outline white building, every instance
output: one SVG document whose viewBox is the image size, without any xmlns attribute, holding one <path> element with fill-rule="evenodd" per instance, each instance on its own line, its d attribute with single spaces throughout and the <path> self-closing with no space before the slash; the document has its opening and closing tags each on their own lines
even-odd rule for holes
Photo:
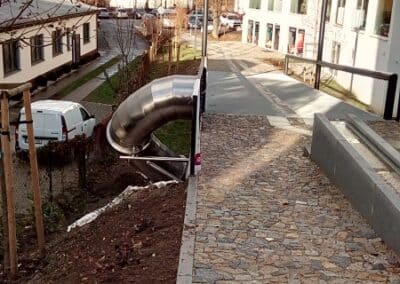
<svg viewBox="0 0 400 284">
<path fill-rule="evenodd" d="M 194 2 L 194 0 L 110 0 L 109 5 L 110 7 L 123 8 L 135 8 L 141 9 L 146 7 L 146 1 L 147 3 L 149 8 L 167 7 L 168 8 L 176 6 L 177 7 L 188 8 L 192 9 Z"/>
<path fill-rule="evenodd" d="M 359 67 L 367 69 L 400 74 L 400 28 L 400 1 L 386 0 L 328 0 L 328 7 L 323 60 L 339 64 Z M 242 0 L 241 4 L 246 13 L 243 23 L 242 41 L 252 43 L 264 48 L 277 50 L 283 53 L 291 53 L 310 58 L 316 58 L 319 27 L 320 13 L 322 1 L 318 0 L 309 1 L 305 0 Z M 369 106 L 379 114 L 383 113 L 386 96 L 386 82 L 356 75 L 352 79 L 350 74 L 343 72 L 335 72 L 337 82 L 347 89 L 351 89 L 358 99 Z"/>
<path fill-rule="evenodd" d="M 97 56 L 97 17 L 95 8 L 81 3 L 72 3 L 68 1 L 57 1 L 35 0 L 29 9 L 24 10 L 21 16 L 16 19 L 9 15 L 18 15 L 25 1 L 17 0 L 3 3 L 0 8 L 0 83 L 17 83 L 32 82 L 34 86 L 46 84 L 48 78 L 56 78 L 64 72 L 68 72 L 73 65 L 77 66 L 80 62 L 89 60 Z"/>
</svg>

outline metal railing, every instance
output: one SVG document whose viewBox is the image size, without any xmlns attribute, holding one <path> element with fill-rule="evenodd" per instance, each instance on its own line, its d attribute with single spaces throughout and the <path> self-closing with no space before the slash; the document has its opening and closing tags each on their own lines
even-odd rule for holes
<svg viewBox="0 0 400 284">
<path fill-rule="evenodd" d="M 349 73 L 368 77 L 383 80 L 388 82 L 388 88 L 387 86 L 385 105 L 383 117 L 384 119 L 389 120 L 393 119 L 393 113 L 396 95 L 397 82 L 398 78 L 397 74 L 393 73 L 383 72 L 354 67 L 336 64 L 333 63 L 306 58 L 296 56 L 287 54 L 285 57 L 285 61 L 284 70 L 285 74 L 288 74 L 289 68 L 289 63 L 290 59 L 316 65 L 321 67 L 325 67 L 340 71 L 348 72 Z M 396 119 L 398 122 L 400 119 L 400 97 L 399 100 Z"/>
</svg>

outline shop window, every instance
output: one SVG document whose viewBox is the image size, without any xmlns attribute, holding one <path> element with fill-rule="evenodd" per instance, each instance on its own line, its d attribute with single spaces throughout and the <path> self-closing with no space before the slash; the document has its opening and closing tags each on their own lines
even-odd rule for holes
<svg viewBox="0 0 400 284">
<path fill-rule="evenodd" d="M 273 25 L 271 24 L 267 24 L 266 35 L 266 41 L 265 46 L 266 48 L 270 48 L 270 49 L 272 48 L 273 32 Z"/>
</svg>

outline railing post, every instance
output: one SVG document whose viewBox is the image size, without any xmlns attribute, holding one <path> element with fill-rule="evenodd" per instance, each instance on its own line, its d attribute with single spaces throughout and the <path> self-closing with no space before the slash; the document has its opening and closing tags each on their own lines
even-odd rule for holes
<svg viewBox="0 0 400 284">
<path fill-rule="evenodd" d="M 289 59 L 288 55 L 285 56 L 284 68 L 284 72 L 287 76 L 288 75 L 289 63 Z"/>
<path fill-rule="evenodd" d="M 397 81 L 397 74 L 391 74 L 388 81 L 388 86 L 386 96 L 386 100 L 385 105 L 384 114 L 383 118 L 386 120 L 389 120 L 393 118 L 393 112 L 395 99 L 396 95 Z M 399 114 L 396 115 L 399 116 Z"/>
</svg>

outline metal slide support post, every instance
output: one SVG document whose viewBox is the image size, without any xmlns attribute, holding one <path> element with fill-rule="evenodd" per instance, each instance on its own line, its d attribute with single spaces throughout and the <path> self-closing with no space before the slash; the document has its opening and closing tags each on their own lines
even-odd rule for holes
<svg viewBox="0 0 400 284">
<path fill-rule="evenodd" d="M 385 106 L 383 118 L 386 120 L 389 120 L 393 118 L 393 112 L 395 99 L 396 95 L 397 81 L 397 74 L 392 74 L 389 78 L 388 83 Z"/>
<path fill-rule="evenodd" d="M 195 175 L 196 152 L 197 134 L 198 128 L 199 126 L 197 122 L 197 112 L 198 100 L 198 96 L 194 95 L 196 96 L 193 96 L 193 107 L 191 131 L 191 143 L 190 164 L 190 175 L 193 176 Z"/>
<path fill-rule="evenodd" d="M 317 61 L 316 65 L 315 80 L 314 88 L 318 90 L 320 86 L 321 68 L 320 62 L 322 61 L 323 49 L 324 44 L 325 28 L 326 17 L 327 9 L 327 0 L 322 0 L 321 14 L 320 21 L 320 26 L 318 44 Z"/>
<path fill-rule="evenodd" d="M 396 119 L 399 123 L 400 121 L 400 95 L 399 93 L 398 103 L 397 114 Z"/>
<path fill-rule="evenodd" d="M 200 112 L 203 113 L 205 112 L 206 104 L 206 97 L 207 79 L 207 67 L 204 65 L 202 69 L 202 73 L 200 81 L 200 103 L 201 101 L 200 108 Z M 204 61 L 206 57 L 203 57 L 203 59 Z"/>
<path fill-rule="evenodd" d="M 204 0 L 203 25 L 202 51 L 202 59 L 203 67 L 200 85 L 200 112 L 203 113 L 205 112 L 206 104 L 206 97 L 207 75 L 207 47 L 208 25 L 208 16 L 209 2 L 208 0 Z"/>
</svg>

